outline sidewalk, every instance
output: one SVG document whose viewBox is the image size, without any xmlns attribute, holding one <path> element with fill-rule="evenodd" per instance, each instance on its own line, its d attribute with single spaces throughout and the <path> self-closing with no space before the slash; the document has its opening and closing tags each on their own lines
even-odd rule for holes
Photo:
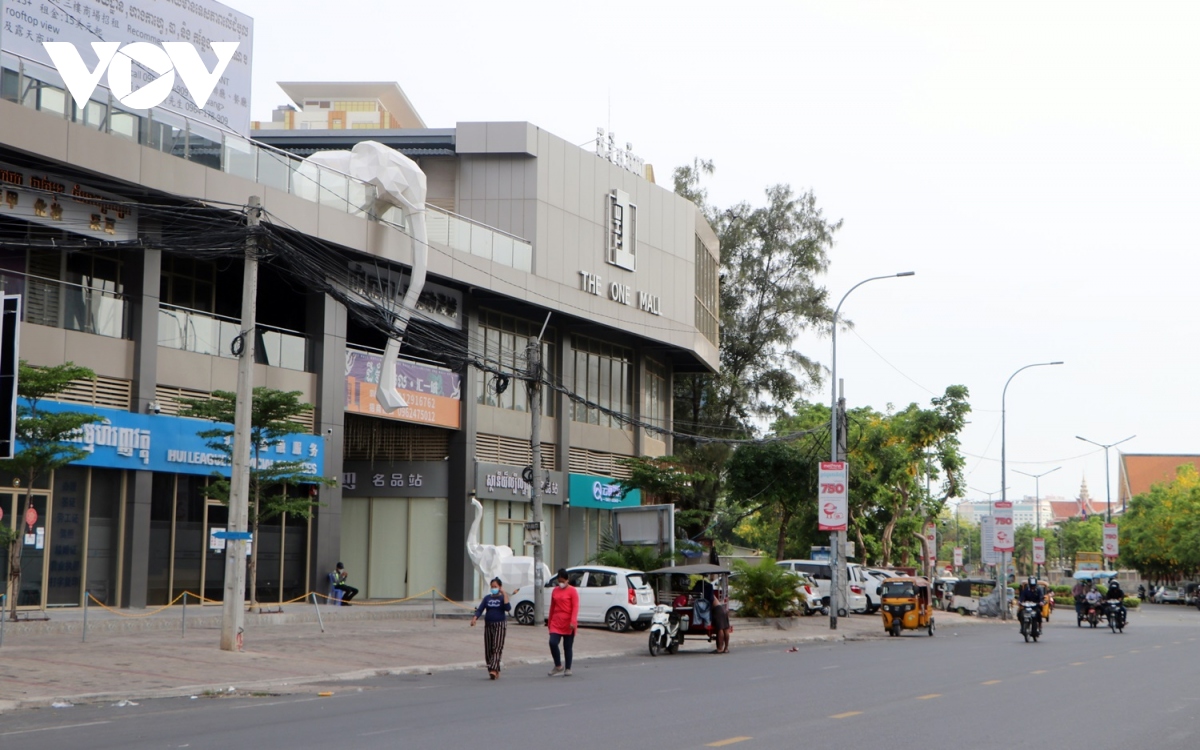
<svg viewBox="0 0 1200 750">
<path fill-rule="evenodd" d="M 220 608 L 188 606 L 185 635 L 182 629 L 183 612 L 179 606 L 143 617 L 130 617 L 94 608 L 89 611 L 86 643 L 82 639 L 82 610 L 52 610 L 50 622 L 6 622 L 0 654 L 0 711 L 56 703 L 99 702 L 234 692 L 317 692 L 333 683 L 393 674 L 424 674 L 442 670 L 481 669 L 483 665 L 482 627 L 468 628 L 470 608 L 439 601 L 436 621 L 429 602 L 374 606 L 366 602 L 350 607 L 320 606 L 323 633 L 313 604 L 287 604 L 279 614 L 247 614 L 242 653 L 220 651 Z M 734 618 L 733 647 L 763 644 L 797 645 L 808 642 L 835 642 L 885 636 L 878 616 L 860 615 L 841 619 L 833 632 L 826 617 L 797 618 L 787 628 Z M 623 655 L 648 656 L 645 632 L 614 633 L 589 627 L 580 629 L 576 644 L 576 660 Z M 550 662 L 544 629 L 520 626 L 510 620 L 505 651 L 505 667 Z M 938 612 L 939 630 L 976 623 L 977 619 Z M 702 641 L 686 641 L 682 651 L 707 652 L 712 646 Z"/>
</svg>

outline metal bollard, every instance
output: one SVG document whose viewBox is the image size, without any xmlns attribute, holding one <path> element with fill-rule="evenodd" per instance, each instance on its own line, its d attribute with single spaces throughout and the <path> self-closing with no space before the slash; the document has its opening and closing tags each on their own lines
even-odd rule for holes
<svg viewBox="0 0 1200 750">
<path fill-rule="evenodd" d="M 4 624 L 7 619 L 7 616 L 4 605 L 6 600 L 6 594 L 0 594 L 0 646 L 3 646 L 4 634 Z"/>
<path fill-rule="evenodd" d="M 86 642 L 88 618 L 88 607 L 90 595 L 90 592 L 85 590 L 85 593 L 83 605 L 83 615 L 82 642 Z"/>
<path fill-rule="evenodd" d="M 184 591 L 182 597 L 182 624 L 181 628 L 182 630 L 181 637 L 186 637 L 186 612 L 188 592 Z"/>
<path fill-rule="evenodd" d="M 432 617 L 433 623 L 436 627 L 436 589 L 431 589 L 431 597 Z"/>
<path fill-rule="evenodd" d="M 318 605 L 316 592 L 310 592 L 313 604 L 316 611 L 321 632 L 324 633 L 325 631 L 319 605 Z"/>
</svg>

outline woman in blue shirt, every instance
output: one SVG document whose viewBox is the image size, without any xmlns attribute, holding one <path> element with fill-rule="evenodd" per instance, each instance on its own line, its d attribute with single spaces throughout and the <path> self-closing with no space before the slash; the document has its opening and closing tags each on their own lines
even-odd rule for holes
<svg viewBox="0 0 1200 750">
<path fill-rule="evenodd" d="M 484 616 L 485 620 L 484 642 L 485 648 L 485 658 L 490 679 L 495 680 L 500 676 L 502 654 L 506 632 L 507 612 L 512 608 L 504 591 L 501 579 L 495 577 L 490 581 L 491 589 L 483 598 L 469 624 L 473 627 L 480 616 Z"/>
</svg>

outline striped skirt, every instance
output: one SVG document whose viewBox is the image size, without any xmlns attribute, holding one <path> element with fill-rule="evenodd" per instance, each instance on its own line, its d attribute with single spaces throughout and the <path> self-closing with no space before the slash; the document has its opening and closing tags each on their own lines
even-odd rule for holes
<svg viewBox="0 0 1200 750">
<path fill-rule="evenodd" d="M 501 668 L 501 662 L 506 633 L 507 621 L 486 622 L 484 633 L 485 658 L 489 672 L 499 672 Z"/>
</svg>

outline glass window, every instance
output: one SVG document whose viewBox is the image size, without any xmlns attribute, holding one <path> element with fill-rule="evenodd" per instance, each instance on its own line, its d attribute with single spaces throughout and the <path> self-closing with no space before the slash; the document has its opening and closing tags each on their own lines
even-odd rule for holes
<svg viewBox="0 0 1200 750">
<path fill-rule="evenodd" d="M 578 337 L 575 342 L 575 370 L 572 390 L 581 397 L 603 408 L 625 415 L 632 416 L 632 352 L 624 348 Z M 627 424 L 597 408 L 575 402 L 572 409 L 573 420 L 614 428 L 631 429 Z"/>
<path fill-rule="evenodd" d="M 487 365 L 509 375 L 507 387 L 503 393 L 497 393 L 498 375 L 492 372 L 480 372 L 476 377 L 478 403 L 523 412 L 528 411 L 528 393 L 526 384 L 515 376 L 526 372 L 528 346 L 531 339 L 536 339 L 540 329 L 540 324 L 485 310 L 480 313 L 479 332 L 484 344 L 484 355 Z M 552 382 L 557 381 L 557 367 L 552 343 L 553 329 L 548 329 L 542 343 L 542 364 L 545 378 Z M 544 387 L 540 390 L 542 414 L 555 417 L 555 401 L 552 389 Z"/>
</svg>

